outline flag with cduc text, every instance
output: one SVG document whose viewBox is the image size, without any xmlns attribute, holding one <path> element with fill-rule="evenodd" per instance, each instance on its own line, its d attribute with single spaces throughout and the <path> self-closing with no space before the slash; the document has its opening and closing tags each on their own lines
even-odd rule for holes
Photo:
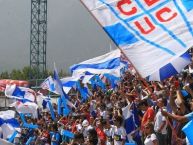
<svg viewBox="0 0 193 145">
<path fill-rule="evenodd" d="M 142 77 L 148 77 L 149 80 L 162 80 L 168 77 L 181 71 L 186 65 L 190 63 L 190 56 L 186 52 L 193 44 L 193 0 L 80 0 L 96 19 L 106 32 L 111 38 L 119 48 L 121 48 L 126 55 L 135 67 Z"/>
</svg>

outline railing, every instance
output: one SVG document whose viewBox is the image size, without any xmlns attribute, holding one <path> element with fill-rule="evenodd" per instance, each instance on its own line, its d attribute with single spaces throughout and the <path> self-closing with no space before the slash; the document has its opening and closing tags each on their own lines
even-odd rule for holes
<svg viewBox="0 0 193 145">
<path fill-rule="evenodd" d="M 14 100 L 10 98 L 8 98 L 5 96 L 0 96 L 0 109 L 9 107 L 10 104 L 13 103 Z"/>
</svg>

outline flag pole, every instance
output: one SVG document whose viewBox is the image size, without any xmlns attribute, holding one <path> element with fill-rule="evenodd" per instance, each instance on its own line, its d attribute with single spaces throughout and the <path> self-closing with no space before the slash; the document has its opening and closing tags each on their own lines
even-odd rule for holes
<svg viewBox="0 0 193 145">
<path fill-rule="evenodd" d="M 111 39 L 114 43 L 124 56 L 134 69 L 136 72 L 136 73 L 139 77 L 144 79 L 140 74 L 136 67 L 134 66 L 132 62 L 124 52 L 115 42 L 109 34 L 105 31 L 106 33 Z M 101 22 L 100 24 L 99 20 L 97 20 L 93 14 L 92 14 L 90 10 L 89 12 L 89 10 L 85 4 L 84 4 L 83 0 L 80 0 L 80 1 L 82 4 L 87 10 L 90 14 L 90 15 L 94 16 L 93 17 L 100 26 L 102 27 Z"/>
</svg>

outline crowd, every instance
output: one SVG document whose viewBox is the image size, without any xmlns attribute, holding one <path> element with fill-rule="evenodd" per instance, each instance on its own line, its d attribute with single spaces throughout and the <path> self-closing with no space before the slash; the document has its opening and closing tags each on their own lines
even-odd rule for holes
<svg viewBox="0 0 193 145">
<path fill-rule="evenodd" d="M 116 89 L 112 89 L 109 83 L 106 84 L 106 92 L 99 87 L 92 89 L 91 95 L 86 101 L 82 102 L 80 94 L 74 94 L 70 95 L 70 100 L 76 108 L 73 108 L 68 116 L 60 116 L 57 112 L 57 104 L 53 104 L 54 112 L 56 116 L 56 120 L 52 120 L 50 112 L 48 109 L 38 110 L 38 118 L 33 118 L 29 116 L 25 116 L 27 123 L 37 124 L 38 128 L 35 129 L 23 128 L 14 140 L 14 144 L 47 145 L 123 145 L 127 143 L 139 145 L 166 145 L 189 144 L 188 140 L 182 130 L 183 126 L 190 120 L 192 120 L 193 116 L 192 112 L 193 108 L 193 103 L 192 99 L 193 95 L 193 80 L 191 66 L 179 74 L 161 82 L 147 82 L 128 71 L 122 77 L 121 82 L 118 84 Z M 18 115 L 18 119 L 22 126 L 21 118 Z M 129 116 L 133 118 L 128 120 L 127 120 Z"/>
</svg>

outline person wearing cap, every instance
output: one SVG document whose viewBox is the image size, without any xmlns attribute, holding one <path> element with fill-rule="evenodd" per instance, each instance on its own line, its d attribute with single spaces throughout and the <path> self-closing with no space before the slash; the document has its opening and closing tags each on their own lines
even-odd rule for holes
<svg viewBox="0 0 193 145">
<path fill-rule="evenodd" d="M 90 126 L 88 120 L 85 119 L 82 123 L 83 130 L 83 134 L 85 138 L 88 136 L 88 130 L 93 128 L 94 127 Z"/>
<path fill-rule="evenodd" d="M 82 132 L 82 127 L 81 120 L 77 120 L 76 123 L 77 124 L 76 127 L 77 132 Z"/>
</svg>

